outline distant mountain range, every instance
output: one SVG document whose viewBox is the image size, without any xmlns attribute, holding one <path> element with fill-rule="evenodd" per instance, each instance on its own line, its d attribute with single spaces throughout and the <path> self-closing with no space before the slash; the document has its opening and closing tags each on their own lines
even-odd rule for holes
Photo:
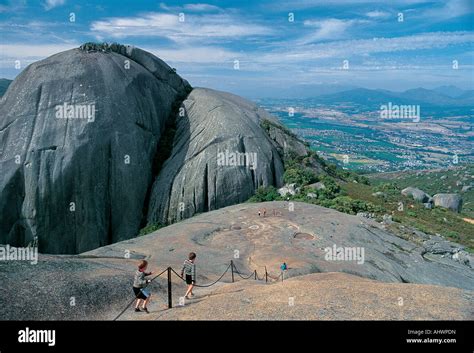
<svg viewBox="0 0 474 353">
<path fill-rule="evenodd" d="M 266 88 L 265 90 L 252 94 L 257 98 L 265 98 L 288 99 L 306 99 L 324 95 L 334 94 L 358 88 L 356 85 L 346 85 L 334 83 L 330 84 L 316 83 L 318 84 L 301 84 L 289 86 L 282 85 L 282 86 L 274 88 Z"/>
<path fill-rule="evenodd" d="M 474 107 L 474 90 L 462 90 L 453 86 L 446 86 L 452 89 L 446 89 L 442 87 L 434 89 L 417 88 L 408 90 L 403 92 L 395 92 L 386 90 L 376 89 L 357 88 L 345 91 L 325 95 L 315 96 L 312 101 L 323 104 L 350 104 L 362 106 L 369 108 L 390 102 L 393 104 L 418 105 L 434 107 Z"/>
<path fill-rule="evenodd" d="M 335 84 L 301 84 L 286 88 L 282 87 L 278 92 L 274 92 L 274 98 L 297 99 L 310 99 L 314 102 L 324 104 L 350 104 L 372 108 L 391 102 L 395 104 L 418 105 L 434 107 L 474 107 L 474 90 L 464 90 L 458 87 L 451 85 L 440 86 L 433 89 L 420 88 L 410 89 L 403 92 L 397 92 L 380 89 L 368 89 L 349 85 Z M 0 81 L 0 97 L 3 96 L 12 80 L 2 78 Z"/>
<path fill-rule="evenodd" d="M 452 98 L 458 98 L 462 96 L 466 93 L 466 91 L 452 85 L 445 85 L 433 89 L 433 91 L 435 91 L 446 96 L 448 96 Z"/>
</svg>

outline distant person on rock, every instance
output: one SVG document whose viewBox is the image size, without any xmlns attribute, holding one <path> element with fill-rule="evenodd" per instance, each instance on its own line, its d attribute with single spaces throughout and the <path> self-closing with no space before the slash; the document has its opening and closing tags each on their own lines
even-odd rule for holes
<svg viewBox="0 0 474 353">
<path fill-rule="evenodd" d="M 281 276 L 283 276 L 283 278 L 285 274 L 288 269 L 288 267 L 286 263 L 287 262 L 285 262 L 281 264 L 280 268 L 281 272 Z"/>
<path fill-rule="evenodd" d="M 140 304 L 143 300 L 142 310 L 147 313 L 149 313 L 148 308 L 147 310 L 147 305 L 150 300 L 151 296 L 150 292 L 145 288 L 147 284 L 151 282 L 151 280 L 146 279 L 145 276 L 150 276 L 154 272 L 146 272 L 148 264 L 147 260 L 142 260 L 139 264 L 137 270 L 135 274 L 133 286 L 133 290 L 137 299 L 135 307 L 135 312 L 140 312 Z"/>
<path fill-rule="evenodd" d="M 259 208 L 258 213 L 259 218 L 261 215 L 261 210 Z"/>
<path fill-rule="evenodd" d="M 188 259 L 184 261 L 183 267 L 181 272 L 181 276 L 183 279 L 185 275 L 186 285 L 187 283 L 188 287 L 185 296 L 186 299 L 191 299 L 189 298 L 194 296 L 194 295 L 192 291 L 196 281 L 196 268 L 195 264 L 196 254 L 193 252 L 191 252 L 188 257 Z"/>
<path fill-rule="evenodd" d="M 266 215 L 266 208 L 264 208 L 263 211 L 263 217 L 267 216 Z"/>
</svg>

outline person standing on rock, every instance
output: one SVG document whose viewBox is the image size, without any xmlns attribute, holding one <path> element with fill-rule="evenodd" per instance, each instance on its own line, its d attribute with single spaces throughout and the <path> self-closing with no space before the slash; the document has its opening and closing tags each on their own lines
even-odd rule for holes
<svg viewBox="0 0 474 353">
<path fill-rule="evenodd" d="M 184 261 L 183 267 L 181 273 L 181 277 L 183 278 L 185 276 L 186 283 L 188 286 L 185 296 L 186 299 L 190 299 L 190 297 L 194 296 L 193 291 L 192 293 L 196 280 L 196 267 L 195 263 L 196 255 L 194 252 L 191 252 L 188 257 L 188 259 Z"/>
<path fill-rule="evenodd" d="M 135 307 L 135 312 L 140 312 L 140 304 L 143 300 L 142 310 L 147 313 L 149 313 L 148 308 L 147 310 L 147 305 L 150 301 L 151 295 L 148 290 L 146 290 L 145 286 L 152 281 L 144 278 L 153 274 L 153 272 L 146 272 L 148 264 L 147 260 L 142 260 L 139 264 L 138 268 L 135 274 L 133 286 L 133 290 L 137 299 Z"/>
</svg>

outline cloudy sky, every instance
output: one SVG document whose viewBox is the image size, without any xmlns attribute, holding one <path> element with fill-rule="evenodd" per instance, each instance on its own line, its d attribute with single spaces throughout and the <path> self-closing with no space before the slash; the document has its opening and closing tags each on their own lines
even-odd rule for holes
<svg viewBox="0 0 474 353">
<path fill-rule="evenodd" d="M 465 89 L 474 89 L 474 0 L 398 0 L 382 1 L 360 0 L 315 0 L 211 1 L 203 2 L 132 0 L 87 1 L 65 0 L 0 0 L 0 77 L 13 78 L 27 65 L 57 52 L 76 47 L 86 41 L 104 41 L 135 45 L 152 52 L 166 61 L 195 86 L 205 86 L 251 96 L 304 84 L 337 84 L 397 90 L 419 87 L 430 88 L 451 83 Z M 14 68 L 17 60 L 21 62 L 21 68 Z"/>
</svg>

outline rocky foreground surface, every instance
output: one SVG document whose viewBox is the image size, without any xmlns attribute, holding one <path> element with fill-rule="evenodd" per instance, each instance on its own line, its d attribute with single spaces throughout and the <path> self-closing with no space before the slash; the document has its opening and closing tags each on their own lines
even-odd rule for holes
<svg viewBox="0 0 474 353">
<path fill-rule="evenodd" d="M 153 271 L 160 272 L 170 265 L 178 271 L 188 252 L 195 251 L 198 255 L 198 284 L 206 284 L 216 280 L 233 260 L 240 271 L 246 275 L 256 269 L 259 277 L 263 277 L 265 265 L 270 275 L 269 283 L 252 279 L 243 280 L 235 274 L 236 283 L 231 283 L 230 272 L 214 287 L 196 289 L 196 298 L 170 310 L 164 308 L 166 301 L 166 277 L 160 277 L 150 285 L 155 298 L 150 306 L 151 314 L 135 313 L 129 309 L 119 319 L 146 319 L 155 320 L 174 319 L 398 319 L 473 319 L 474 272 L 472 268 L 472 257 L 463 251 L 461 246 L 433 237 L 417 244 L 399 238 L 383 229 L 383 226 L 371 220 L 304 203 L 295 203 L 292 212 L 286 202 L 269 202 L 256 204 L 240 204 L 193 217 L 144 236 L 103 247 L 80 255 L 62 256 L 42 255 L 38 264 L 0 262 L 0 278 L 2 285 L 0 300 L 0 316 L 6 319 L 114 319 L 133 298 L 131 287 L 137 259 L 147 258 Z M 330 261 L 325 258 L 325 248 L 335 246 L 364 248 L 364 261 Z M 186 289 L 180 279 L 173 277 L 173 300 L 176 305 Z M 283 283 L 273 280 L 279 276 L 279 265 L 284 261 L 290 266 Z M 267 209 L 266 218 L 257 216 L 258 209 Z"/>
<path fill-rule="evenodd" d="M 472 320 L 474 313 L 469 307 L 473 301 L 472 293 L 453 288 L 425 285 L 383 283 L 365 279 L 352 275 L 340 273 L 321 273 L 295 277 L 283 282 L 265 286 L 253 283 L 243 282 L 225 285 L 206 295 L 197 290 L 196 298 L 173 310 L 163 310 L 158 307 L 156 312 L 146 316 L 128 315 L 123 319 L 185 320 L 358 320 Z"/>
</svg>

